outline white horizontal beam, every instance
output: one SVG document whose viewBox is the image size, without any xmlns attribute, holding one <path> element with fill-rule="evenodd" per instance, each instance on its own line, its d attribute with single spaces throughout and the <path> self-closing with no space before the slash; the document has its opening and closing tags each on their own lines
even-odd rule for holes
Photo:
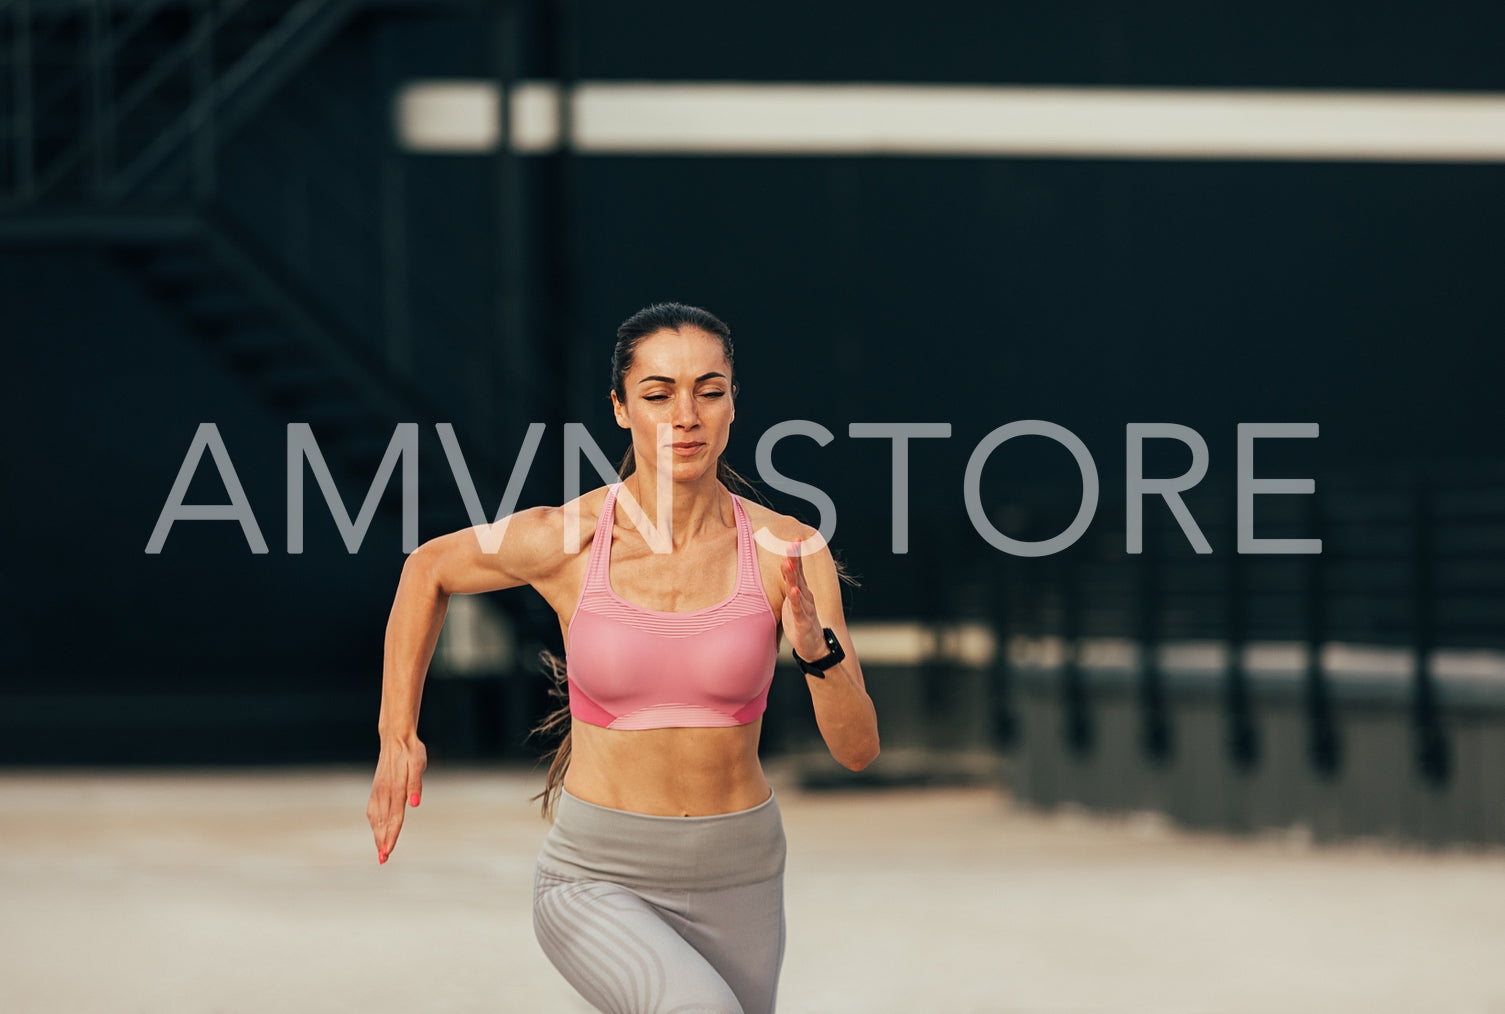
<svg viewBox="0 0 1505 1014">
<path fill-rule="evenodd" d="M 913 621 L 852 622 L 847 630 L 863 664 L 913 666 L 933 660 L 968 667 L 983 667 L 993 664 L 999 644 L 992 628 L 984 622 L 966 620 L 929 624 Z M 1410 647 L 1329 642 L 1321 647 L 1321 669 L 1334 678 L 1392 679 L 1404 682 L 1413 678 L 1414 654 Z M 1432 653 L 1432 672 L 1437 678 L 1505 687 L 1505 652 L 1488 649 L 1437 648 Z M 1162 671 L 1175 673 L 1221 671 L 1229 664 L 1229 645 L 1223 641 L 1169 641 L 1157 647 L 1157 663 Z M 1250 673 L 1303 673 L 1307 667 L 1307 645 L 1297 641 L 1254 641 L 1244 645 L 1243 664 Z M 1077 662 L 1085 669 L 1135 669 L 1140 665 L 1139 644 L 1127 638 L 1083 637 L 1077 642 Z M 1053 668 L 1064 664 L 1071 644 L 1060 637 L 1015 635 L 1007 642 L 1010 660 L 1014 666 Z M 780 645 L 780 657 L 792 664 L 791 648 L 786 640 Z"/>
<path fill-rule="evenodd" d="M 1505 162 L 1505 93 L 1479 93 L 995 86 L 918 84 L 584 81 L 571 93 L 572 151 L 589 155 L 770 155 L 1216 159 L 1465 162 Z M 500 135 L 500 105 L 493 81 L 413 81 L 398 94 L 397 134 L 409 151 L 482 152 L 494 150 Z M 554 82 L 531 81 L 518 84 L 510 99 L 512 150 L 544 154 L 559 147 L 560 95 Z"/>
</svg>

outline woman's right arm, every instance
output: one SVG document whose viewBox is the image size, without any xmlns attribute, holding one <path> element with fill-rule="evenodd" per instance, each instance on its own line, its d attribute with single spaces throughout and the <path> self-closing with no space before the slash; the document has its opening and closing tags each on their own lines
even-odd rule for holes
<svg viewBox="0 0 1505 1014">
<path fill-rule="evenodd" d="M 406 805 L 418 805 L 427 752 L 416 734 L 422 687 L 452 594 L 478 593 L 530 584 L 557 568 L 562 560 L 561 508 L 537 507 L 519 511 L 495 525 L 482 525 L 441 536 L 424 543 L 406 559 L 385 633 L 382 696 L 378 723 L 381 751 L 367 811 L 381 862 L 385 862 L 400 832 Z M 488 536 L 495 540 L 495 552 L 489 550 Z"/>
</svg>

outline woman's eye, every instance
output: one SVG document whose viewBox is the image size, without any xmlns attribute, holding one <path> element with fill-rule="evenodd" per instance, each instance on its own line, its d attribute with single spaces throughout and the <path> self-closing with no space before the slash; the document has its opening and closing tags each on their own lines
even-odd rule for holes
<svg viewBox="0 0 1505 1014">
<path fill-rule="evenodd" d="M 724 397 L 726 392 L 720 389 L 701 392 L 701 396 L 705 397 L 718 398 Z M 669 400 L 669 396 L 665 394 L 657 394 L 653 395 L 644 396 L 644 400 L 655 402 L 659 402 Z"/>
</svg>

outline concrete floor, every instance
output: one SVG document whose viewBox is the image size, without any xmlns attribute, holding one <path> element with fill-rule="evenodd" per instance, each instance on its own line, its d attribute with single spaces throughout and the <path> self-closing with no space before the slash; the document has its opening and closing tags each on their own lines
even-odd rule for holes
<svg viewBox="0 0 1505 1014">
<path fill-rule="evenodd" d="M 790 843 L 786 891 L 789 934 L 780 990 L 780 1014 L 947 1012 L 1280 1014 L 1505 1014 L 1505 852 L 1418 853 L 1374 846 L 1314 846 L 1296 831 L 1254 840 L 1185 834 L 1146 816 L 1122 820 L 1027 812 L 990 788 L 803 793 L 771 766 Z M 0 782 L 0 1012 L 185 1013 L 222 1012 L 591 1012 L 550 965 L 532 936 L 530 898 L 533 861 L 547 827 L 527 797 L 543 785 L 541 771 L 449 769 L 432 768 L 390 863 L 379 867 L 364 813 L 372 771 L 323 769 L 252 773 L 3 773 Z"/>
</svg>

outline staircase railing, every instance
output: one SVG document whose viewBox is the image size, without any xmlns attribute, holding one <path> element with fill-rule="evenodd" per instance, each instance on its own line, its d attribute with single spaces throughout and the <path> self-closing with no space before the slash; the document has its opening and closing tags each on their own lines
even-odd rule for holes
<svg viewBox="0 0 1505 1014">
<path fill-rule="evenodd" d="M 144 191 L 149 183 L 166 183 L 157 191 L 204 200 L 213 194 L 216 148 L 295 70 L 355 13 L 361 0 L 299 0 L 291 4 L 255 0 L 147 0 L 129 7 L 101 0 L 70 3 L 6 0 L 0 3 L 0 21 L 8 29 L 0 53 L 8 94 L 0 120 L 5 186 L 0 193 L 0 210 L 12 210 L 63 196 L 114 202 Z"/>
<path fill-rule="evenodd" d="M 230 138 L 294 72 L 313 71 L 313 53 L 360 4 L 359 0 L 145 0 L 138 4 L 101 0 L 0 0 L 0 77 L 0 241 L 36 245 L 88 243 L 106 247 L 145 288 L 164 301 L 185 329 L 216 351 L 259 394 L 312 420 L 328 415 L 345 423 L 348 453 L 334 455 L 359 470 L 384 447 L 395 420 L 437 418 L 429 392 L 413 385 L 403 357 L 381 347 L 382 321 L 362 316 L 370 299 L 335 299 L 288 251 L 287 237 L 244 208 L 252 194 L 275 195 L 282 181 L 261 176 L 240 179 L 221 195 L 231 163 L 219 164 Z M 250 147 L 283 154 L 309 192 L 308 210 L 292 232 L 317 230 L 326 260 L 353 268 L 352 291 L 371 292 L 400 287 L 399 306 L 408 306 L 410 281 L 380 256 L 400 236 L 380 204 L 355 198 L 336 152 L 366 149 L 381 157 L 381 142 L 344 134 L 323 90 L 312 86 L 308 107 L 336 126 L 316 129 L 302 122 L 303 106 L 258 115 Z M 424 296 L 424 327 L 482 340 L 480 319 L 455 309 L 456 300 L 417 277 L 410 289 Z M 368 0 L 370 6 L 390 9 L 443 5 Z M 486 472 L 500 472 L 484 448 L 471 459 Z M 34 129 L 42 112 L 54 123 L 47 133 Z M 190 271 L 175 280 L 162 275 L 176 264 Z M 471 438 L 484 443 L 481 428 L 462 425 Z M 231 346 L 254 350 L 242 363 Z M 380 186 L 367 192 L 381 202 Z"/>
</svg>

